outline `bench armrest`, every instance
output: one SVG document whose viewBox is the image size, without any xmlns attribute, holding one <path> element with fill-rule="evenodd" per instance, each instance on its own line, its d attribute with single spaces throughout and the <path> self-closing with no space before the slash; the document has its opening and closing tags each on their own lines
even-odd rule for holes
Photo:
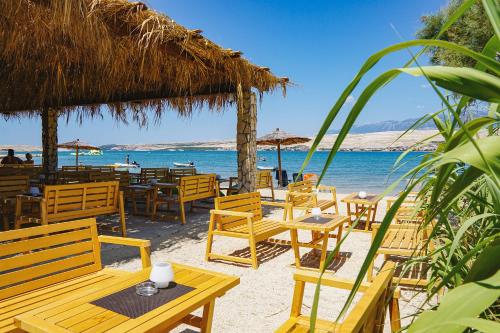
<svg viewBox="0 0 500 333">
<path fill-rule="evenodd" d="M 222 210 L 212 209 L 214 210 L 210 210 L 210 213 L 214 215 L 220 215 L 233 216 L 247 218 L 253 218 L 255 214 L 246 212 L 241 212 L 226 210 Z"/>
<path fill-rule="evenodd" d="M 141 259 L 143 268 L 151 267 L 150 251 L 151 253 L 151 242 L 148 240 L 130 238 L 113 236 L 99 235 L 98 238 L 101 243 L 105 243 L 121 245 L 138 247 L 140 251 Z"/>
</svg>

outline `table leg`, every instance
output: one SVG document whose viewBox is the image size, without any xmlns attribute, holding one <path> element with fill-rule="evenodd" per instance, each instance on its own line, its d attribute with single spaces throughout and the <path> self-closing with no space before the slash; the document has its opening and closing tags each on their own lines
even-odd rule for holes
<svg viewBox="0 0 500 333">
<path fill-rule="evenodd" d="M 320 265 L 319 269 L 322 270 L 325 268 L 327 253 L 327 249 L 329 236 L 329 232 L 327 231 L 326 230 L 323 234 L 323 239 L 321 251 Z"/>
<path fill-rule="evenodd" d="M 372 218 L 372 219 L 371 223 L 375 223 L 376 216 L 378 205 L 378 203 L 374 205 L 372 215 L 373 213 Z"/>
<path fill-rule="evenodd" d="M 354 222 L 352 220 L 351 207 L 349 202 L 345 203 L 347 204 L 347 213 L 349 218 L 348 222 L 349 220 L 348 224 L 349 222 L 349 226 L 352 226 L 352 222 Z"/>
<path fill-rule="evenodd" d="M 365 231 L 369 231 L 372 218 L 372 206 L 368 206 L 367 209 L 366 214 Z"/>
<path fill-rule="evenodd" d="M 291 243 L 294 253 L 296 268 L 300 268 L 301 267 L 300 260 L 300 251 L 298 241 L 298 232 L 296 229 L 292 229 L 290 230 L 291 236 Z"/>
<path fill-rule="evenodd" d="M 341 224 L 337 229 L 336 246 L 337 246 L 342 238 L 343 227 Z M 340 249 L 339 247 L 337 254 L 336 253 L 336 258 L 340 257 Z"/>
<path fill-rule="evenodd" d="M 213 298 L 210 302 L 204 305 L 202 320 L 201 327 L 201 332 L 204 333 L 210 333 L 212 328 L 212 323 L 214 311 L 215 301 Z"/>
</svg>

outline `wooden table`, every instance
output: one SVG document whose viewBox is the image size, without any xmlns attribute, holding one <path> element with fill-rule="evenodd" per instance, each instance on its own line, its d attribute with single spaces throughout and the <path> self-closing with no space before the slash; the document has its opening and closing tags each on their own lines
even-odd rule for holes
<svg viewBox="0 0 500 333">
<path fill-rule="evenodd" d="M 381 198 L 375 194 L 368 194 L 366 198 L 363 199 L 359 198 L 358 193 L 351 193 L 342 199 L 341 201 L 346 203 L 347 207 L 347 212 L 349 219 L 350 226 L 356 219 L 361 218 L 365 215 L 366 217 L 365 224 L 365 228 L 361 231 L 369 232 L 371 224 L 375 222 L 375 220 L 378 204 Z M 352 205 L 354 206 L 354 210 L 352 210 Z M 353 229 L 358 231 L 361 229 Z"/>
<path fill-rule="evenodd" d="M 161 189 L 169 189 L 170 191 L 178 186 L 178 184 L 173 182 L 160 182 L 153 184 L 136 184 L 127 186 L 126 190 L 132 193 L 133 214 L 138 216 L 137 209 L 135 198 L 135 194 L 140 193 L 144 194 L 146 203 L 145 216 L 151 216 L 152 214 L 151 205 L 151 201 L 156 201 L 158 193 Z"/>
<path fill-rule="evenodd" d="M 183 323 L 200 328 L 202 332 L 211 332 L 215 301 L 217 297 L 221 297 L 229 290 L 239 284 L 239 278 L 178 264 L 173 264 L 176 282 L 196 289 L 143 315 L 134 319 L 125 316 L 89 303 L 142 282 L 149 278 L 150 268 L 134 273 L 125 275 L 106 287 L 90 285 L 85 288 L 76 289 L 64 298 L 15 317 L 16 326 L 27 332 L 36 333 L 69 333 L 86 331 L 99 332 L 166 332 Z M 201 318 L 190 314 L 203 306 L 203 314 Z"/>
<path fill-rule="evenodd" d="M 288 222 L 283 222 L 282 226 L 290 230 L 291 236 L 291 245 L 293 249 L 295 258 L 295 263 L 297 268 L 301 268 L 300 257 L 300 247 L 303 247 L 321 250 L 320 265 L 319 269 L 322 270 L 325 264 L 328 242 L 329 238 L 335 238 L 339 242 L 342 236 L 342 232 L 344 223 L 348 222 L 348 217 L 342 216 L 335 214 L 322 214 L 320 218 L 330 220 L 323 223 L 319 222 L 307 222 L 314 218 L 312 214 L 306 214 L 306 215 L 296 218 Z M 298 230 L 307 230 L 311 231 L 312 239 L 309 243 L 300 242 L 298 239 Z M 337 230 L 336 234 L 331 233 Z"/>
</svg>

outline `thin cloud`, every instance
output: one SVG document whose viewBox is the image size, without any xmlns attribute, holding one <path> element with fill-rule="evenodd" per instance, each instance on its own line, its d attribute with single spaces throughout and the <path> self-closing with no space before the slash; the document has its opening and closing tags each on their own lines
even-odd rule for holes
<svg viewBox="0 0 500 333">
<path fill-rule="evenodd" d="M 427 83 L 425 84 L 421 84 L 420 87 L 424 89 L 427 89 L 431 87 L 431 85 Z"/>
</svg>

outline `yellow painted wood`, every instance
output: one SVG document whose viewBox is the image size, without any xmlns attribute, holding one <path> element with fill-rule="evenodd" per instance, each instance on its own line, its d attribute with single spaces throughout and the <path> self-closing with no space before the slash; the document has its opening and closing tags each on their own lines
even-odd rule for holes
<svg viewBox="0 0 500 333">
<path fill-rule="evenodd" d="M 333 333 L 331 332 L 350 333 L 382 333 L 384 328 L 386 308 L 390 304 L 392 309 L 391 312 L 391 328 L 393 333 L 400 329 L 399 314 L 399 309 L 395 293 L 391 286 L 395 266 L 393 262 L 388 262 L 372 283 L 364 283 L 358 290 L 364 294 L 348 314 L 343 322 L 335 322 L 318 318 L 316 322 L 316 332 Z M 275 332 L 287 333 L 294 332 L 309 332 L 310 317 L 301 314 L 304 292 L 306 283 L 317 284 L 318 282 L 325 286 L 346 289 L 352 288 L 353 282 L 338 279 L 327 274 L 323 275 L 320 282 L 319 273 L 299 270 L 294 276 L 295 282 L 295 286 L 290 317 L 285 323 L 278 328 Z"/>
<path fill-rule="evenodd" d="M 44 191 L 43 200 L 40 201 L 40 210 L 43 214 L 39 217 L 42 224 L 46 224 L 83 218 L 103 215 L 120 214 L 120 224 L 122 236 L 126 237 L 125 211 L 124 213 L 123 193 L 119 190 L 119 184 L 116 180 L 110 182 L 100 182 L 59 185 L 48 185 L 44 187 Z M 16 228 L 20 228 L 24 224 L 30 221 L 30 216 L 25 216 L 21 215 L 16 217 Z M 19 197 L 18 205 L 21 205 L 25 201 L 23 197 Z"/>
<path fill-rule="evenodd" d="M 255 188 L 256 190 L 265 189 L 270 189 L 271 191 L 271 200 L 274 201 L 275 197 L 272 174 L 270 170 L 258 170 L 256 173 L 256 179 Z"/>
<path fill-rule="evenodd" d="M 219 259 L 243 263 L 251 263 L 254 269 L 258 268 L 258 263 L 256 249 L 256 243 L 269 239 L 269 238 L 286 231 L 279 221 L 262 217 L 262 206 L 260 192 L 247 193 L 215 198 L 215 209 L 211 213 L 205 258 L 207 261 L 211 259 Z M 231 256 L 212 253 L 212 244 L 214 235 L 228 237 L 248 239 L 251 255 L 251 259 L 241 258 Z"/>
</svg>

